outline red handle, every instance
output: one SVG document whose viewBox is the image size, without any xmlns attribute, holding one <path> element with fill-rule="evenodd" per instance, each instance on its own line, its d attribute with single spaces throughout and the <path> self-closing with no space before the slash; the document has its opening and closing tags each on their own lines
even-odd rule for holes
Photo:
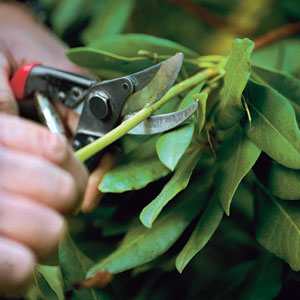
<svg viewBox="0 0 300 300">
<path fill-rule="evenodd" d="M 26 82 L 29 75 L 31 71 L 35 66 L 40 65 L 40 63 L 29 63 L 24 65 L 15 73 L 15 74 L 12 78 L 10 84 L 15 97 L 19 102 L 23 97 L 26 83 Z"/>
</svg>

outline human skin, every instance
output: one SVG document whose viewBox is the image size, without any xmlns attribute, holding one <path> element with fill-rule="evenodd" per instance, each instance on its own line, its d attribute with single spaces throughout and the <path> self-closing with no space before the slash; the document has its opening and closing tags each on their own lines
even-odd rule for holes
<svg viewBox="0 0 300 300">
<path fill-rule="evenodd" d="M 67 46 L 36 20 L 25 7 L 13 2 L 0 2 L 0 203 L 0 294 L 18 293 L 24 289 L 32 277 L 32 271 L 36 262 L 47 258 L 57 249 L 58 243 L 65 230 L 64 215 L 74 214 L 81 206 L 82 212 L 88 212 L 96 207 L 101 196 L 97 187 L 105 173 L 113 166 L 114 160 L 113 156 L 109 154 L 105 155 L 97 168 L 89 176 L 85 167 L 74 155 L 66 139 L 50 132 L 44 127 L 32 121 L 26 120 L 18 116 L 19 110 L 9 84 L 10 79 L 20 66 L 28 62 L 37 62 L 71 72 L 87 75 L 86 71 L 68 61 L 64 55 Z M 78 116 L 58 103 L 54 103 L 70 133 L 74 133 L 78 120 Z"/>
</svg>

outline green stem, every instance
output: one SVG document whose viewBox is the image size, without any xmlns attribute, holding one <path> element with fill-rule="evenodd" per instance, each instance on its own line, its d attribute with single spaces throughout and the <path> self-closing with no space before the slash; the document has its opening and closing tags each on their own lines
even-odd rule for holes
<svg viewBox="0 0 300 300">
<path fill-rule="evenodd" d="M 175 85 L 156 103 L 146 107 L 139 111 L 134 116 L 127 120 L 123 122 L 118 126 L 100 138 L 77 151 L 76 151 L 75 155 L 82 161 L 84 161 L 114 142 L 140 123 L 152 115 L 153 112 L 157 110 L 163 105 L 171 99 L 177 95 L 181 93 L 187 89 L 203 81 L 207 80 L 213 76 L 217 75 L 216 69 L 210 68 L 196 74 L 193 76 Z"/>
</svg>

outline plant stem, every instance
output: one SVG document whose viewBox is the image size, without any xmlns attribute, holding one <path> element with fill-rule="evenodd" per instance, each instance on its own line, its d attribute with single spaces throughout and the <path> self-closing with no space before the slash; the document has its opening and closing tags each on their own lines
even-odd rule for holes
<svg viewBox="0 0 300 300">
<path fill-rule="evenodd" d="M 212 68 L 208 68 L 181 82 L 173 86 L 159 101 L 154 104 L 145 107 L 129 119 L 123 122 L 118 126 L 100 138 L 77 151 L 75 154 L 81 161 L 85 161 L 93 155 L 100 151 L 120 138 L 133 128 L 146 119 L 151 116 L 153 112 L 157 110 L 163 105 L 171 99 L 177 95 L 181 93 L 187 89 L 218 74 L 216 70 Z"/>
</svg>

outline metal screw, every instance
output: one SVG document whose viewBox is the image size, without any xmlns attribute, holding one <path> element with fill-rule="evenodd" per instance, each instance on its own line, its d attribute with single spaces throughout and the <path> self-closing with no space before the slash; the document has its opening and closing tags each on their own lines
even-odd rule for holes
<svg viewBox="0 0 300 300">
<path fill-rule="evenodd" d="M 87 142 L 90 143 L 94 142 L 95 140 L 95 138 L 91 136 L 90 135 L 87 139 Z"/>
<path fill-rule="evenodd" d="M 81 89 L 77 87 L 73 87 L 71 90 L 72 94 L 75 98 L 77 98 L 81 96 Z"/>
<path fill-rule="evenodd" d="M 89 107 L 91 112 L 97 119 L 101 120 L 108 116 L 109 112 L 109 99 L 96 95 L 89 99 Z"/>
<path fill-rule="evenodd" d="M 79 140 L 75 139 L 72 144 L 73 145 L 73 149 L 76 150 L 80 148 L 81 146 L 81 142 Z"/>
<path fill-rule="evenodd" d="M 62 91 L 61 90 L 58 94 L 58 98 L 60 101 L 64 101 L 66 98 L 66 94 Z"/>
</svg>

